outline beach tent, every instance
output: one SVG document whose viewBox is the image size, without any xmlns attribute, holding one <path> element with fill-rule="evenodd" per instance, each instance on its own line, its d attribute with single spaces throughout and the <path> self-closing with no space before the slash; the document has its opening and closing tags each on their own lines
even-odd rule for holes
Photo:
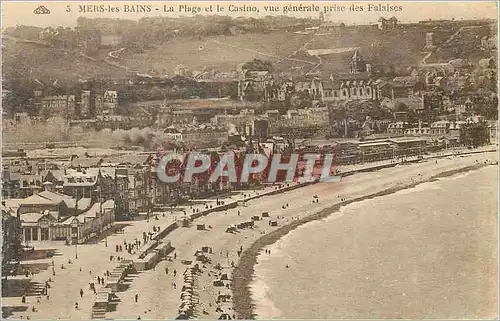
<svg viewBox="0 0 500 321">
<path fill-rule="evenodd" d="M 225 273 L 221 275 L 220 279 L 223 280 L 228 280 L 228 276 L 227 273 Z"/>
<path fill-rule="evenodd" d="M 218 294 L 217 301 L 221 302 L 225 302 L 231 298 L 231 295 L 227 294 L 220 294 L 219 296 Z"/>
<path fill-rule="evenodd" d="M 221 280 L 217 280 L 213 282 L 213 285 L 217 287 L 224 286 L 224 284 Z"/>
<path fill-rule="evenodd" d="M 259 221 L 260 219 L 260 217 L 258 216 L 252 216 L 252 220 L 255 221 Z"/>
<path fill-rule="evenodd" d="M 278 225 L 277 221 L 271 221 L 271 226 L 277 226 Z"/>
<path fill-rule="evenodd" d="M 263 219 L 265 217 L 269 217 L 269 212 L 263 212 L 262 215 Z"/>
<path fill-rule="evenodd" d="M 223 315 L 222 313 L 218 319 L 221 320 L 232 320 L 231 316 L 229 314 L 225 313 L 223 313 Z"/>
<path fill-rule="evenodd" d="M 186 219 L 185 219 L 183 220 L 182 221 L 182 227 L 189 227 L 190 225 L 190 221 Z"/>
<path fill-rule="evenodd" d="M 205 229 L 205 224 L 197 224 L 197 230 L 205 230 L 206 228 Z"/>
</svg>

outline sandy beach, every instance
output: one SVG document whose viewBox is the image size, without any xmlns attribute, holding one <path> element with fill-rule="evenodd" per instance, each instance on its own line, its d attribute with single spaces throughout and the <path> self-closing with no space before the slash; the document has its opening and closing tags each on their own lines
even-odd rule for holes
<svg viewBox="0 0 500 321">
<path fill-rule="evenodd" d="M 294 228 L 311 220 L 318 219 L 336 211 L 342 204 L 389 193 L 444 176 L 481 167 L 486 160 L 497 160 L 496 151 L 476 154 L 444 157 L 436 160 L 428 159 L 418 163 L 406 164 L 371 172 L 360 173 L 345 177 L 340 182 L 314 184 L 283 193 L 247 201 L 245 206 L 241 206 L 225 211 L 212 213 L 198 219 L 189 227 L 180 227 L 169 234 L 164 241 L 170 241 L 175 250 L 170 254 L 171 260 L 162 261 L 153 269 L 130 275 L 125 282 L 125 290 L 116 293 L 120 300 L 115 310 L 106 313 L 106 319 L 172 319 L 178 317 L 184 279 L 183 272 L 197 262 L 202 272 L 194 275 L 192 300 L 195 306 L 195 318 L 218 319 L 223 312 L 238 318 L 252 318 L 254 313 L 249 285 L 252 279 L 255 259 L 265 246 L 271 244 Z M 79 259 L 65 270 L 56 269 L 54 288 L 54 297 L 37 305 L 38 312 L 30 313 L 32 319 L 55 318 L 89 319 L 94 295 L 87 292 L 80 300 L 78 288 L 87 289 L 90 281 L 115 265 L 105 254 L 114 255 L 115 244 L 123 244 L 124 239 L 131 240 L 155 226 L 167 226 L 182 214 L 167 214 L 158 221 L 141 221 L 125 228 L 125 234 L 113 234 L 106 240 L 108 247 L 102 240 L 97 244 L 78 247 Z M 250 220 L 254 216 L 260 216 L 263 212 L 269 212 L 270 217 L 255 222 L 254 229 L 240 229 L 238 233 L 226 233 L 228 226 Z M 56 267 L 74 257 L 74 248 L 62 247 L 60 256 L 55 258 Z M 195 261 L 195 252 L 203 247 L 210 247 L 213 253 L 207 255 L 211 262 L 205 264 Z M 223 275 L 227 274 L 227 279 L 217 286 L 213 283 Z M 81 308 L 76 311 L 72 306 L 77 299 Z M 206 230 L 197 230 L 196 224 L 205 224 Z M 15 313 L 12 317 L 26 316 L 26 313 Z M 98 246 L 100 256 L 92 255 Z M 243 198 L 233 197 L 224 201 L 232 201 Z M 225 296 L 228 300 L 217 300 L 220 295 Z M 270 226 L 270 220 L 277 222 L 277 226 Z M 185 265 L 182 261 L 192 261 L 192 265 Z M 196 208 L 204 208 L 204 205 L 197 205 Z M 215 269 L 218 263 L 222 269 Z"/>
</svg>

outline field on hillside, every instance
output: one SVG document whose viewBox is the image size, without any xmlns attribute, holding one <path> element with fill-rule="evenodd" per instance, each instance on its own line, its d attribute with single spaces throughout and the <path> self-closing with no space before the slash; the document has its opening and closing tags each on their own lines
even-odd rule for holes
<svg viewBox="0 0 500 321">
<path fill-rule="evenodd" d="M 172 74 L 175 68 L 180 64 L 186 65 L 190 70 L 200 70 L 204 67 L 214 67 L 222 71 L 234 71 L 238 65 L 254 59 L 271 60 L 274 65 L 280 58 L 291 54 L 311 38 L 311 35 L 299 35 L 289 32 L 276 32 L 269 34 L 245 34 L 234 36 L 221 36 L 209 37 L 201 40 L 195 39 L 177 39 L 151 50 L 138 54 L 123 52 L 121 63 L 133 69 L 141 69 L 147 71 L 152 69 L 158 74 Z M 297 66 L 304 64 L 296 61 Z"/>
<path fill-rule="evenodd" d="M 417 29 L 410 28 L 382 31 L 372 27 L 359 27 L 357 28 L 348 28 L 343 31 L 332 35 L 316 36 L 313 42 L 309 45 L 309 49 L 356 47 L 360 48 L 360 52 L 365 62 L 372 64 L 372 66 L 393 65 L 398 68 L 405 68 L 412 65 L 416 65 L 423 57 L 421 52 L 425 44 L 425 31 Z M 346 63 L 345 54 L 331 59 L 330 68 L 335 69 L 339 68 L 339 64 Z"/>
<path fill-rule="evenodd" d="M 192 70 L 199 70 L 205 67 L 214 67 L 223 71 L 235 70 L 238 65 L 255 58 L 270 60 L 275 65 L 276 69 L 289 72 L 301 70 L 306 72 L 312 69 L 319 60 L 315 57 L 309 57 L 302 52 L 295 52 L 308 42 L 307 49 L 319 49 L 353 47 L 360 47 L 360 51 L 365 61 L 374 65 L 393 65 L 404 68 L 418 63 L 423 57 L 421 51 L 425 44 L 425 30 L 403 29 L 384 31 L 371 27 L 359 27 L 357 28 L 347 28 L 339 33 L 323 35 L 304 35 L 287 32 L 277 32 L 269 34 L 245 34 L 234 36 L 220 36 L 199 40 L 178 39 L 152 50 L 140 54 L 126 53 L 122 56 L 121 63 L 133 69 L 153 70 L 160 74 L 172 74 L 176 66 L 183 64 Z M 325 68 L 334 71 L 345 71 L 352 53 L 345 53 L 322 58 Z M 285 56 L 297 60 L 282 60 Z"/>
</svg>

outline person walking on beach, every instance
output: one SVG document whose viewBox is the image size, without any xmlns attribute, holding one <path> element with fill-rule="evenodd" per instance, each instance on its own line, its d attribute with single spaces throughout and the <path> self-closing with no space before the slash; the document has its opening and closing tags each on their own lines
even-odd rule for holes
<svg viewBox="0 0 500 321">
<path fill-rule="evenodd" d="M 83 297 L 84 291 L 83 293 L 83 289 L 80 289 L 80 296 Z"/>
<path fill-rule="evenodd" d="M 168 267 L 164 269 L 166 270 L 165 271 L 168 276 L 169 271 Z"/>
<path fill-rule="evenodd" d="M 135 294 L 135 301 L 137 304 L 138 300 L 138 294 Z"/>
<path fill-rule="evenodd" d="M 176 272 L 175 268 L 173 272 L 174 277 L 176 277 L 177 272 Z"/>
</svg>

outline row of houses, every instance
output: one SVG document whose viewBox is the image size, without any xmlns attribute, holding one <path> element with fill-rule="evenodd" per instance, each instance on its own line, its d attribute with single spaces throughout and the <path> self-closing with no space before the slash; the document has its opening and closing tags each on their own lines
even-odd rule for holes
<svg viewBox="0 0 500 321">
<path fill-rule="evenodd" d="M 150 203 L 146 191 L 149 185 L 149 167 L 145 163 L 149 156 L 138 156 L 130 155 L 107 160 L 97 157 L 74 158 L 68 161 L 53 162 L 47 161 L 30 162 L 25 160 L 12 160 L 9 164 L 5 164 L 3 168 L 3 198 L 26 198 L 41 192 L 47 184 L 53 184 L 53 191 L 78 199 L 77 206 L 82 202 L 87 205 L 111 199 L 115 200 L 115 207 L 118 214 L 139 211 L 147 208 Z"/>
<path fill-rule="evenodd" d="M 430 123 L 420 121 L 416 124 L 412 124 L 406 121 L 399 121 L 388 124 L 387 133 L 393 135 L 421 136 L 424 137 L 445 137 L 459 142 L 463 135 L 466 127 L 472 124 L 484 124 L 484 128 L 488 132 L 484 134 L 488 136 L 491 143 L 496 143 L 498 140 L 498 125 L 496 121 L 487 122 L 484 117 L 478 116 L 473 116 L 463 120 L 457 120 L 453 121 L 447 120 L 441 120 Z"/>
</svg>

